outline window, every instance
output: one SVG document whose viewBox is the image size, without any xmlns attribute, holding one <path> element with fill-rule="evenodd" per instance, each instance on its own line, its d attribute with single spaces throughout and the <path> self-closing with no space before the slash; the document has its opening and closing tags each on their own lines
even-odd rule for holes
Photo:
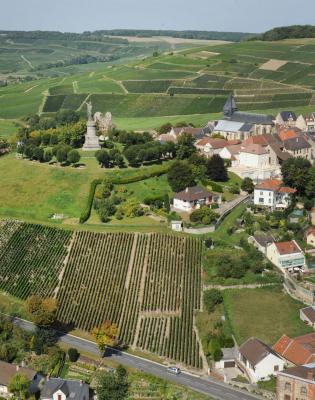
<svg viewBox="0 0 315 400">
<path fill-rule="evenodd" d="M 291 383 L 287 382 L 285 384 L 285 390 L 287 391 L 291 391 Z"/>
<path fill-rule="evenodd" d="M 279 371 L 279 366 L 277 365 L 274 366 L 274 371 Z"/>
<path fill-rule="evenodd" d="M 307 388 L 305 387 L 301 387 L 300 392 L 301 395 L 307 395 Z"/>
<path fill-rule="evenodd" d="M 58 400 L 62 400 L 62 397 L 59 393 L 58 396 Z"/>
<path fill-rule="evenodd" d="M 264 203 L 264 198 L 259 198 L 259 202 L 262 203 Z"/>
<path fill-rule="evenodd" d="M 291 400 L 291 399 L 290 395 L 285 395 L 284 398 L 284 400 Z"/>
<path fill-rule="evenodd" d="M 261 197 L 263 194 L 262 190 L 260 193 Z"/>
</svg>

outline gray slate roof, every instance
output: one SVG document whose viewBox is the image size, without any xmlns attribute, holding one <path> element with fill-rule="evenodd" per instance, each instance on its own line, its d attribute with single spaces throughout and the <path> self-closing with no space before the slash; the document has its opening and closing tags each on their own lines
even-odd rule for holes
<svg viewBox="0 0 315 400">
<path fill-rule="evenodd" d="M 269 244 L 274 242 L 275 239 L 274 238 L 271 234 L 268 234 L 264 232 L 255 232 L 253 236 L 257 243 L 258 243 L 262 246 L 265 247 Z"/>
<path fill-rule="evenodd" d="M 293 151 L 311 148 L 311 146 L 304 137 L 298 137 L 294 138 L 291 138 L 284 141 L 284 147 L 286 150 L 290 150 Z"/>
<path fill-rule="evenodd" d="M 283 111 L 279 113 L 281 114 L 280 115 L 283 120 L 284 121 L 286 122 L 290 120 L 290 119 L 294 119 L 292 120 L 295 121 L 297 120 L 296 114 L 292 111 Z"/>
<path fill-rule="evenodd" d="M 232 114 L 228 119 L 231 121 L 247 123 L 251 124 L 264 125 L 273 125 L 274 118 L 272 115 L 268 115 L 255 113 L 242 112 L 238 111 Z"/>
<path fill-rule="evenodd" d="M 89 400 L 89 386 L 85 383 L 79 381 L 71 380 L 64 380 L 60 378 L 49 378 L 49 380 L 46 380 L 43 388 L 41 392 L 41 399 L 52 399 L 53 395 L 56 391 L 61 390 L 65 395 L 67 399 L 72 400 Z"/>
</svg>

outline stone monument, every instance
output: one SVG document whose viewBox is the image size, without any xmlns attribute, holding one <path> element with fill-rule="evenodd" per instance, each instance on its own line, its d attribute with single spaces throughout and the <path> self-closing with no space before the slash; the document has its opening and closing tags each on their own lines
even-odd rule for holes
<svg viewBox="0 0 315 400">
<path fill-rule="evenodd" d="M 104 134 L 109 133 L 115 126 L 113 122 L 113 120 L 111 112 L 107 112 L 105 115 L 99 112 L 98 112 L 94 114 L 94 119 L 98 125 L 99 130 Z"/>
<path fill-rule="evenodd" d="M 87 108 L 87 114 L 88 118 L 87 125 L 87 132 L 85 136 L 85 142 L 83 146 L 82 150 L 86 151 L 90 151 L 99 150 L 101 147 L 99 143 L 99 139 L 96 133 L 96 123 L 94 119 L 93 120 L 92 107 L 92 103 L 90 102 L 86 102 Z"/>
</svg>

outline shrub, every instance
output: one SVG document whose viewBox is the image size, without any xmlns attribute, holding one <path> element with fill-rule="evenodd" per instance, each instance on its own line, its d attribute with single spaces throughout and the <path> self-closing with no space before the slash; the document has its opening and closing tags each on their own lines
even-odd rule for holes
<svg viewBox="0 0 315 400">
<path fill-rule="evenodd" d="M 68 350 L 68 354 L 70 362 L 76 362 L 78 359 L 80 354 L 79 353 L 77 349 L 75 348 L 69 348 Z"/>
<path fill-rule="evenodd" d="M 203 295 L 204 305 L 208 313 L 212 313 L 214 310 L 216 305 L 221 304 L 223 301 L 223 297 L 221 291 L 217 289 L 209 289 L 211 290 L 206 290 Z"/>
</svg>

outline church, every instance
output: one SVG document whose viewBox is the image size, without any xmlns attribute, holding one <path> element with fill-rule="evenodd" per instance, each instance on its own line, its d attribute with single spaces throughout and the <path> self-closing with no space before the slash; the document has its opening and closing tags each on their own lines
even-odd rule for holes
<svg viewBox="0 0 315 400">
<path fill-rule="evenodd" d="M 239 111 L 236 104 L 235 97 L 231 94 L 223 108 L 224 118 L 218 122 L 213 131 L 214 134 L 219 134 L 228 140 L 245 140 L 254 135 L 270 134 L 275 132 L 275 119 L 272 115 L 244 112 Z"/>
</svg>

